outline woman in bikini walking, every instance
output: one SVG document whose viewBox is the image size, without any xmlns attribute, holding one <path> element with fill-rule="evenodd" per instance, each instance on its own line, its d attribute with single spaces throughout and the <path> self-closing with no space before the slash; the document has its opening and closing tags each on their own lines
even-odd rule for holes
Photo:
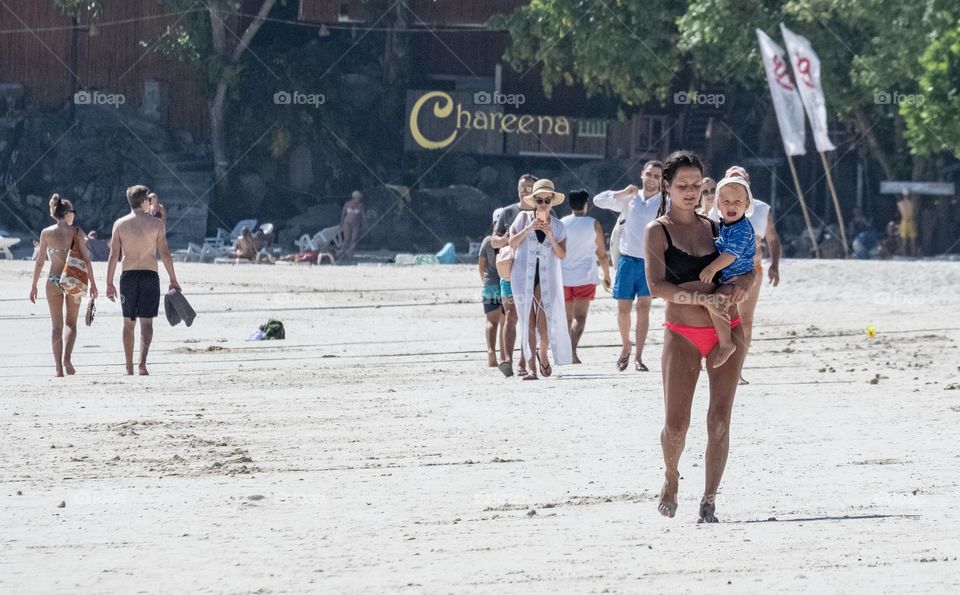
<svg viewBox="0 0 960 595">
<path fill-rule="evenodd" d="M 341 217 L 341 228 L 343 235 L 343 242 L 342 247 L 336 258 L 340 260 L 352 257 L 356 245 L 359 241 L 362 232 L 367 223 L 366 216 L 362 201 L 363 196 L 361 192 L 355 190 L 349 199 L 343 206 Z"/>
<path fill-rule="evenodd" d="M 50 213 L 56 223 L 42 231 L 29 299 L 35 304 L 38 293 L 38 282 L 45 262 L 48 258 L 51 264 L 45 288 L 45 292 L 52 322 L 52 345 L 57 377 L 76 374 L 72 362 L 72 356 L 77 334 L 77 324 L 81 299 L 66 296 L 60 285 L 60 277 L 72 246 L 76 246 L 84 259 L 89 277 L 89 295 L 92 300 L 98 295 L 91 262 L 82 231 L 73 225 L 75 212 L 71 202 L 54 193 L 49 203 Z"/>
<path fill-rule="evenodd" d="M 743 333 L 736 304 L 745 298 L 754 280 L 752 272 L 736 278 L 733 296 L 714 294 L 715 284 L 702 282 L 699 275 L 719 254 L 715 245 L 717 230 L 714 224 L 696 211 L 700 196 L 703 174 L 702 162 L 696 154 L 688 151 L 677 151 L 670 155 L 664 166 L 662 202 L 669 196 L 671 206 L 669 214 L 660 216 L 646 228 L 646 277 L 652 296 L 662 298 L 666 303 L 662 370 L 665 404 L 665 421 L 661 436 L 666 479 L 660 495 L 659 512 L 671 518 L 676 513 L 680 473 L 678 467 L 690 421 L 692 401 L 701 370 L 701 360 L 706 357 L 710 396 L 707 424 L 708 439 L 705 461 L 705 487 L 699 510 L 699 522 L 716 523 L 715 498 L 725 466 L 729 447 L 729 426 L 740 370 L 746 350 L 743 346 Z M 723 365 L 713 368 L 718 338 L 711 320 L 711 313 L 730 322 L 733 341 L 738 348 Z"/>
</svg>

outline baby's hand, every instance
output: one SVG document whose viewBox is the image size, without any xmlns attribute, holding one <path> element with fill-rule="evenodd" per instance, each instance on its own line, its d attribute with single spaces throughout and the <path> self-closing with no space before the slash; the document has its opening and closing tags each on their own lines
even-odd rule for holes
<svg viewBox="0 0 960 595">
<path fill-rule="evenodd" d="M 712 283 L 715 276 L 715 271 L 714 273 L 713 267 L 708 266 L 701 272 L 699 277 L 702 282 L 707 283 Z"/>
</svg>

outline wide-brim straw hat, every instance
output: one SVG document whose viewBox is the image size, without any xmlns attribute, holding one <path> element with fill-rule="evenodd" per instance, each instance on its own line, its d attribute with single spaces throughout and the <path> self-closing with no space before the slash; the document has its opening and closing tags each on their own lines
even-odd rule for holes
<svg viewBox="0 0 960 595">
<path fill-rule="evenodd" d="M 536 181 L 530 194 L 523 196 L 523 201 L 527 206 L 535 208 L 536 204 L 534 197 L 539 194 L 550 193 L 552 198 L 550 207 L 554 207 L 562 203 L 565 199 L 565 194 L 556 192 L 552 181 L 548 179 L 541 179 Z"/>
</svg>

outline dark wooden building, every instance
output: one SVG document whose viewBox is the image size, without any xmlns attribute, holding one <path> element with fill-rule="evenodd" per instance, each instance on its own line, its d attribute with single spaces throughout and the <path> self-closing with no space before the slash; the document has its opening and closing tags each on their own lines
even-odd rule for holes
<svg viewBox="0 0 960 595">
<path fill-rule="evenodd" d="M 580 87 L 558 87 L 549 98 L 543 93 L 539 68 L 517 73 L 502 63 L 510 39 L 507 34 L 486 29 L 485 23 L 495 14 L 506 13 L 526 4 L 529 0 L 487 0 L 479 3 L 456 0 L 410 0 L 383 14 L 375 14 L 370 4 L 361 0 L 301 0 L 299 15 L 300 20 L 333 28 L 353 28 L 357 31 L 395 29 L 399 23 L 409 37 L 418 75 L 407 91 L 405 147 L 408 151 L 444 150 L 498 156 L 582 158 L 658 158 L 667 152 L 676 117 L 659 111 L 652 113 L 637 112 L 625 121 L 597 116 L 606 112 L 597 100 L 590 101 Z M 470 126 L 456 126 L 457 118 L 435 118 L 431 107 L 412 113 L 418 99 L 432 92 L 443 92 L 437 99 L 445 103 L 448 97 L 462 125 L 468 124 L 464 111 L 470 111 Z M 526 116 L 551 125 L 517 133 L 516 128 Z M 472 120 L 478 115 L 489 125 L 487 113 L 499 123 L 509 122 L 505 130 L 502 126 L 476 127 Z M 455 141 L 437 146 L 417 139 L 448 138 L 456 128 Z M 498 105 L 497 96 L 508 101 Z M 522 103 L 508 99 L 522 97 Z"/>
<path fill-rule="evenodd" d="M 106 2 L 104 11 L 92 26 L 82 23 L 76 31 L 75 44 L 71 21 L 57 8 L 52 0 L 7 0 L 0 4 L 0 82 L 23 84 L 26 104 L 53 108 L 63 107 L 70 99 L 75 77 L 79 87 L 124 96 L 128 105 L 141 106 L 147 81 L 158 81 L 165 87 L 170 101 L 165 104 L 161 115 L 173 128 L 186 130 L 198 135 L 206 135 L 209 118 L 205 100 L 190 67 L 156 52 L 153 44 L 168 27 L 176 24 L 181 15 L 172 12 L 167 4 L 153 0 L 127 0 Z"/>
</svg>

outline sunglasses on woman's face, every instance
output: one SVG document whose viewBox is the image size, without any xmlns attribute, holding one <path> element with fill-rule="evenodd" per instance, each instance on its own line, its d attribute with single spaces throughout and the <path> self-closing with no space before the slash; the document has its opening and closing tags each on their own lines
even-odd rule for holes
<svg viewBox="0 0 960 595">
<path fill-rule="evenodd" d="M 549 198 L 543 199 L 538 198 L 536 199 L 535 200 L 536 204 L 541 205 L 550 205 L 552 201 L 553 200 Z"/>
</svg>

